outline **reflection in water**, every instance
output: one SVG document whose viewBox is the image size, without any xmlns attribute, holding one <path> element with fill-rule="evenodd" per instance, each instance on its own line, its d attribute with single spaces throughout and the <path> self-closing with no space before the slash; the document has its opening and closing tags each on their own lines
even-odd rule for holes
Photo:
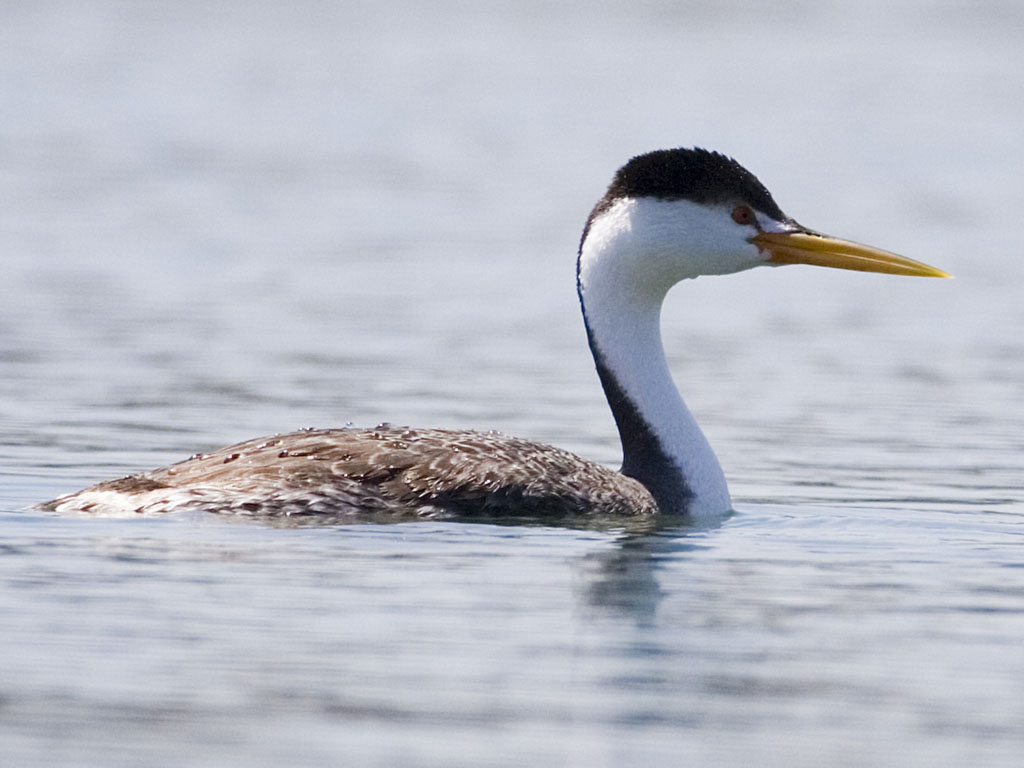
<svg viewBox="0 0 1024 768">
<path fill-rule="evenodd" d="M 585 604 L 634 618 L 639 622 L 652 621 L 663 593 L 656 577 L 657 571 L 665 560 L 682 553 L 699 551 L 708 548 L 700 539 L 709 530 L 721 528 L 724 521 L 711 521 L 695 524 L 681 516 L 662 516 L 631 519 L 609 516 L 563 516 L 556 518 L 520 517 L 475 517 L 432 519 L 419 518 L 412 510 L 406 517 L 386 514 L 264 516 L 218 515 L 207 512 L 189 511 L 147 516 L 151 520 L 183 520 L 195 526 L 207 521 L 285 530 L 337 529 L 341 533 L 382 526 L 401 528 L 414 523 L 456 523 L 504 528 L 535 528 L 605 534 L 613 536 L 608 545 L 597 551 L 589 551 L 572 563 L 582 583 L 581 596 Z M 75 517 L 102 519 L 102 516 L 81 514 Z"/>
<path fill-rule="evenodd" d="M 699 526 L 690 524 L 678 518 L 661 518 L 648 520 L 624 531 L 611 548 L 585 554 L 578 566 L 584 583 L 582 595 L 587 604 L 632 617 L 641 623 L 653 621 L 660 600 L 664 594 L 655 575 L 666 556 L 705 549 L 705 545 L 698 543 L 696 537 L 711 527 L 721 527 L 721 521 Z"/>
<path fill-rule="evenodd" d="M 404 526 L 415 521 L 483 525 L 511 528 L 540 528 L 608 534 L 614 535 L 608 546 L 597 551 L 590 551 L 572 563 L 582 583 L 581 596 L 585 604 L 633 618 L 639 622 L 651 621 L 655 616 L 658 604 L 664 593 L 655 577 L 661 563 L 669 557 L 708 548 L 698 538 L 710 530 L 720 528 L 724 521 L 713 521 L 695 524 L 680 516 L 649 517 L 626 520 L 618 517 L 596 516 L 547 519 L 534 517 L 448 518 L 438 521 L 419 519 L 412 513 L 407 518 L 393 515 L 313 515 L 250 517 L 235 515 L 214 516 L 219 521 L 280 529 L 311 529 L 338 528 L 341 532 L 363 526 Z M 194 521 L 209 513 L 190 514 L 188 518 Z"/>
</svg>

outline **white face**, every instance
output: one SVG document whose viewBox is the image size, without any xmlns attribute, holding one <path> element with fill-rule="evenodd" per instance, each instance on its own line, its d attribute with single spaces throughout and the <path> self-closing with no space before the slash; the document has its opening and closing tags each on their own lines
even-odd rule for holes
<svg viewBox="0 0 1024 768">
<path fill-rule="evenodd" d="M 739 202 L 708 206 L 684 200 L 661 200 L 650 198 L 621 199 L 592 223 L 584 245 L 581 274 L 596 270 L 606 274 L 613 273 L 621 280 L 625 279 L 654 290 L 665 291 L 681 280 L 698 276 L 727 274 L 765 265 L 769 256 L 749 240 L 760 231 L 777 232 L 793 231 L 793 225 L 777 221 Z"/>
</svg>

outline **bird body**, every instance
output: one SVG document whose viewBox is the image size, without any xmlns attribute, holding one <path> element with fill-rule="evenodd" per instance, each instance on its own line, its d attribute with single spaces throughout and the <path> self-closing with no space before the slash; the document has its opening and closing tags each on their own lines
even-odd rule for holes
<svg viewBox="0 0 1024 768">
<path fill-rule="evenodd" d="M 733 273 L 755 267 L 797 263 L 896 274 L 945 277 L 941 270 L 880 250 L 812 232 L 784 214 L 763 184 L 730 157 L 699 149 L 673 149 L 639 155 L 621 167 L 586 222 L 577 257 L 577 287 L 591 352 L 622 441 L 623 464 L 617 472 L 552 446 L 493 433 L 380 426 L 374 429 L 309 430 L 248 441 L 156 470 L 106 482 L 40 505 L 44 509 L 68 512 L 141 514 L 186 509 L 261 516 L 300 515 L 339 516 L 363 514 L 432 517 L 685 514 L 695 518 L 718 518 L 732 509 L 725 477 L 714 452 L 676 388 L 666 360 L 660 332 L 660 310 L 670 287 L 690 278 Z"/>
<path fill-rule="evenodd" d="M 185 508 L 244 515 L 329 516 L 365 514 L 401 517 L 527 517 L 594 514 L 614 516 L 656 513 L 654 498 L 640 482 L 556 447 L 492 432 L 408 428 L 382 424 L 372 429 L 313 429 L 255 439 L 202 454 L 157 470 L 107 481 L 62 500 L 50 502 L 52 510 L 81 512 L 156 513 Z"/>
</svg>

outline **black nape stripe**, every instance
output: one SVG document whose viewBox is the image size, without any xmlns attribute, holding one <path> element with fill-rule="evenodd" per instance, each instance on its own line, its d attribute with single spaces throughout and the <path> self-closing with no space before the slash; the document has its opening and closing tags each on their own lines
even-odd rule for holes
<svg viewBox="0 0 1024 768">
<path fill-rule="evenodd" d="M 599 377 L 619 432 L 623 454 L 621 473 L 642 483 L 654 498 L 660 511 L 667 514 L 682 514 L 686 512 L 686 506 L 695 495 L 673 459 L 669 457 L 650 424 L 646 421 L 607 365 L 601 352 L 593 337 L 584 307 L 584 322 Z"/>
</svg>

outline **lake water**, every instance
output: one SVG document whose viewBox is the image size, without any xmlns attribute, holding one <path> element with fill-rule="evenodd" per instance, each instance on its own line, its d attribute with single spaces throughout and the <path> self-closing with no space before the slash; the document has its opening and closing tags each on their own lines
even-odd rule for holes
<svg viewBox="0 0 1024 768">
<path fill-rule="evenodd" d="M 1024 153 L 1024 9 L 1016 3 L 572 3 L 0 3 L 0 761 L 5 766 L 269 765 L 470 766 L 1018 766 L 1024 751 L 1024 317 L 1019 225 Z M 670 295 L 663 331 L 675 375 L 726 468 L 738 513 L 715 527 L 574 528 L 438 523 L 280 528 L 199 515 L 133 520 L 57 517 L 28 510 L 59 493 L 250 437 L 308 426 L 391 423 L 493 429 L 544 440 L 614 465 L 618 442 L 587 351 L 572 278 L 581 224 L 617 166 L 638 151 L 696 143 L 729 152 L 762 178 L 784 210 L 808 226 L 904 253 L 954 272 L 956 281 L 916 280 L 794 267 L 698 281 Z"/>
</svg>

